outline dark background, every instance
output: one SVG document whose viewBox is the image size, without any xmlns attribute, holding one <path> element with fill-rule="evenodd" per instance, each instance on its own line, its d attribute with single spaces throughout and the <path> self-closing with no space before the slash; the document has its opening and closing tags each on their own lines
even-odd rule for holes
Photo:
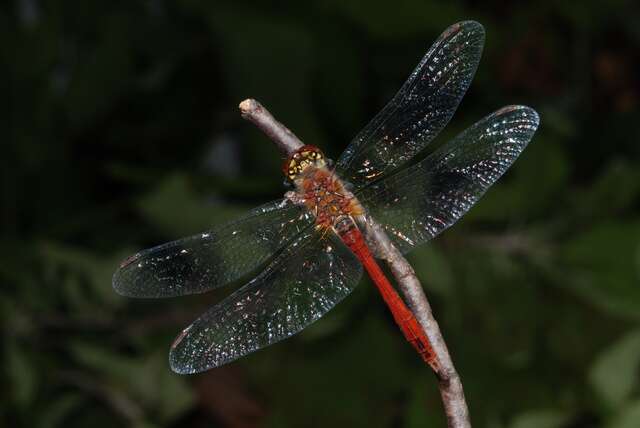
<svg viewBox="0 0 640 428">
<path fill-rule="evenodd" d="M 267 138 L 238 116 L 237 104 L 246 97 L 256 97 L 306 142 L 319 145 L 335 160 L 351 139 L 394 94 L 437 36 L 451 23 L 472 18 L 484 24 L 487 34 L 483 61 L 459 111 L 438 140 L 443 142 L 485 115 L 507 104 L 528 104 L 541 114 L 541 126 L 533 141 L 506 176 L 459 223 L 410 257 L 426 289 L 464 384 L 475 428 L 640 427 L 640 32 L 638 7 L 622 1 L 461 2 L 406 0 L 391 2 L 328 0 L 320 2 L 168 1 L 69 1 L 15 0 L 0 6 L 1 164 L 0 316 L 2 321 L 0 419 L 8 427 L 210 427 L 294 426 L 445 427 L 434 377 L 402 338 L 368 280 L 330 314 L 298 336 L 219 369 L 187 378 L 171 373 L 166 359 L 172 338 L 211 303 L 227 292 L 190 298 L 150 301 L 124 299 L 113 292 L 110 278 L 121 259 L 143 248 L 202 231 L 282 194 L 279 152 Z"/>
</svg>

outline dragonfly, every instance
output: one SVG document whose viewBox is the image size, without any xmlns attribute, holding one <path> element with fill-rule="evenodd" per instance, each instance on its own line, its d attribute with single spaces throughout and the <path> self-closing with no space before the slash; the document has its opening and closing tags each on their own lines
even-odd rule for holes
<svg viewBox="0 0 640 428">
<path fill-rule="evenodd" d="M 112 278 L 116 292 L 134 298 L 164 298 L 202 293 L 239 281 L 255 272 L 253 278 L 210 308 L 177 336 L 168 353 L 171 369 L 180 374 L 198 373 L 220 366 L 294 335 L 316 321 L 352 292 L 366 270 L 405 337 L 426 363 L 437 369 L 438 363 L 427 337 L 378 264 L 367 225 L 375 222 L 403 255 L 430 240 L 456 222 L 512 164 L 533 137 L 539 123 L 538 113 L 526 106 L 507 106 L 489 115 L 416 162 L 411 162 L 438 134 L 451 119 L 475 74 L 484 44 L 484 29 L 478 22 L 466 21 L 449 26 L 437 39 L 393 99 L 357 135 L 334 164 L 317 147 L 307 144 L 285 159 L 283 171 L 292 188 L 281 199 L 259 206 L 236 220 L 209 231 L 144 250 L 124 260 Z"/>
</svg>

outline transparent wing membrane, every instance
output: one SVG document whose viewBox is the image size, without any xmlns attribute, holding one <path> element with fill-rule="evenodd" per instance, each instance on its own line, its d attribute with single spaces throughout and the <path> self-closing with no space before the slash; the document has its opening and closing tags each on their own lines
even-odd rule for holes
<svg viewBox="0 0 640 428">
<path fill-rule="evenodd" d="M 237 279 L 259 266 L 313 223 L 313 217 L 301 208 L 285 200 L 279 200 L 264 205 L 253 210 L 238 220 L 221 226 L 213 230 L 152 248 L 138 253 L 124 261 L 113 277 L 113 286 L 118 293 L 131 297 L 168 297 L 200 293 L 222 286 Z"/>
<path fill-rule="evenodd" d="M 403 86 L 387 106 L 360 132 L 341 156 L 336 165 L 339 175 L 358 189 L 388 173 L 410 159 L 427 145 L 444 127 L 452 116 L 471 82 L 480 59 L 484 40 L 484 29 L 478 22 L 466 21 L 450 26 L 439 38 L 429 50 Z"/>
<path fill-rule="evenodd" d="M 539 121 L 537 113 L 528 107 L 510 105 L 484 118 L 419 163 L 364 189 L 356 195 L 372 217 L 384 227 L 391 238 L 401 251 L 406 253 L 416 246 L 429 240 L 457 221 L 509 167 L 527 145 L 537 128 Z"/>
<path fill-rule="evenodd" d="M 183 374 L 200 372 L 223 365 L 247 354 L 292 336 L 320 318 L 352 291 L 362 276 L 362 266 L 355 255 L 330 228 L 317 228 L 314 214 L 307 207 L 282 199 L 256 208 L 240 219 L 209 231 L 142 251 L 125 260 L 113 276 L 113 286 L 118 293 L 132 297 L 169 297 L 201 293 L 238 280 L 253 271 L 264 268 L 255 278 L 212 307 L 182 332 L 172 344 L 169 360 L 173 371 Z M 509 167 L 529 142 L 538 127 L 539 119 L 536 111 L 524 106 L 508 106 L 486 117 L 412 167 L 399 170 L 402 165 L 427 146 L 450 120 L 472 80 L 482 53 L 484 30 L 478 22 L 466 21 L 450 26 L 432 46 L 396 95 L 354 139 L 336 163 L 336 174 L 353 185 L 353 192 L 366 211 L 365 216 L 375 219 L 403 253 L 431 239 L 457 221 Z M 296 184 L 296 198 L 321 212 L 319 218 L 333 218 L 340 214 L 359 215 L 360 209 L 343 210 L 341 187 L 329 184 L 312 174 L 302 174 Z M 352 246 L 378 281 L 383 273 L 373 268 L 362 247 Z"/>
<path fill-rule="evenodd" d="M 171 349 L 170 363 L 173 370 L 182 374 L 200 372 L 227 363 L 251 352 L 284 339 L 298 332 L 321 317 L 352 291 L 362 275 L 361 265 L 350 251 L 334 233 L 328 233 L 322 238 L 320 232 L 310 230 L 285 249 L 260 275 L 204 314 L 178 336 Z"/>
</svg>

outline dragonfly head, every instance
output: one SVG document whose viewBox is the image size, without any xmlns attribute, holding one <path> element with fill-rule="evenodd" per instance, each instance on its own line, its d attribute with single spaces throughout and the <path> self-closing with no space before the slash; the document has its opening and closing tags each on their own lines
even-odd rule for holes
<svg viewBox="0 0 640 428">
<path fill-rule="evenodd" d="M 320 149 L 311 145 L 305 145 L 288 157 L 283 166 L 283 171 L 288 180 L 295 181 L 310 165 L 320 169 L 326 165 L 326 159 Z"/>
</svg>

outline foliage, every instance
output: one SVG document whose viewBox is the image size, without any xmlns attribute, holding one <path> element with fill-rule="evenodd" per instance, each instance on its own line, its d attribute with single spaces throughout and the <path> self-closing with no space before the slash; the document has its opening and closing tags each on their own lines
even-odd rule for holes
<svg viewBox="0 0 640 428">
<path fill-rule="evenodd" d="M 360 1 L 291 2 L 205 1 L 107 1 L 15 0 L 0 8 L 3 110 L 1 167 L 0 318 L 2 322 L 0 422 L 13 427 L 338 426 L 445 426 L 434 378 L 399 336 L 381 301 L 367 282 L 323 320 L 296 337 L 223 368 L 188 378 L 170 373 L 166 357 L 172 338 L 220 295 L 150 302 L 120 298 L 111 290 L 110 277 L 121 259 L 133 251 L 206 229 L 282 193 L 278 154 L 265 137 L 239 118 L 236 107 L 243 98 L 256 97 L 305 141 L 320 145 L 333 159 L 394 93 L 438 34 L 455 20 L 476 19 L 488 30 L 485 54 L 472 87 L 440 141 L 446 140 L 489 112 L 508 104 L 529 104 L 541 113 L 542 128 L 513 168 L 460 223 L 410 257 L 428 293 L 464 383 L 474 426 L 494 428 L 631 427 L 640 426 L 640 197 L 640 36 L 637 30 L 637 6 L 625 1 L 568 3 L 545 1 L 525 3 L 417 1 L 377 4 Z"/>
</svg>

